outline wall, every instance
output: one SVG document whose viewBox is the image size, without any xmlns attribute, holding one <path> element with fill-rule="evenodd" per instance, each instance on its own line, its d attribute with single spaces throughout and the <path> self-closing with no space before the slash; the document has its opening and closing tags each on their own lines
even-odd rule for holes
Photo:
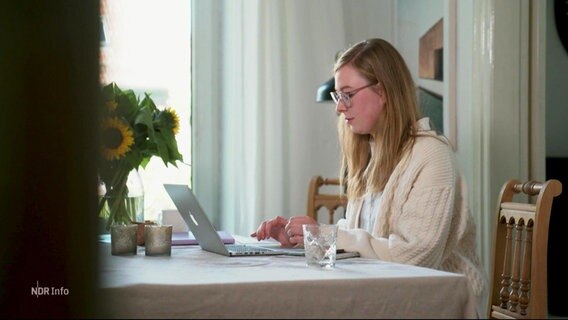
<svg viewBox="0 0 568 320">
<path fill-rule="evenodd" d="M 388 41 L 394 41 L 394 0 L 366 0 L 350 1 L 342 0 L 345 23 L 345 42 L 347 45 L 354 44 L 362 40 L 370 38 L 382 38 Z"/>
</svg>

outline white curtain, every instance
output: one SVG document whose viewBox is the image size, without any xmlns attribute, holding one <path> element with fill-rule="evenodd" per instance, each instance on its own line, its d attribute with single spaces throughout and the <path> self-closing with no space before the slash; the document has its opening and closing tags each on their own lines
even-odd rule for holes
<svg viewBox="0 0 568 320">
<path fill-rule="evenodd" d="M 317 87 L 331 76 L 335 52 L 345 46 L 341 1 L 325 1 L 231 0 L 222 3 L 222 48 L 221 85 L 222 89 L 220 139 L 220 194 L 221 228 L 237 234 L 245 235 L 256 229 L 262 220 L 279 215 L 287 216 L 305 214 L 308 180 L 314 175 L 338 176 L 338 150 L 334 106 L 330 104 L 319 104 L 314 101 Z"/>
</svg>

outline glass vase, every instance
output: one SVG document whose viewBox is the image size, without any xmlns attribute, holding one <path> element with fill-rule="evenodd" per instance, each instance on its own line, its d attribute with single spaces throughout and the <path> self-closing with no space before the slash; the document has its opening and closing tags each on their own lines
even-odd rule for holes
<svg viewBox="0 0 568 320">
<path fill-rule="evenodd" d="M 110 232 L 110 226 L 115 225 L 122 225 L 133 224 L 144 221 L 144 190 L 141 177 L 137 169 L 129 171 L 125 184 L 126 188 L 124 194 L 119 193 L 115 194 L 107 192 L 110 187 L 101 182 L 99 185 L 99 200 L 104 202 L 99 214 L 99 231 L 102 235 Z M 119 185 L 117 186 L 111 186 L 110 188 L 120 188 L 123 186 Z"/>
</svg>

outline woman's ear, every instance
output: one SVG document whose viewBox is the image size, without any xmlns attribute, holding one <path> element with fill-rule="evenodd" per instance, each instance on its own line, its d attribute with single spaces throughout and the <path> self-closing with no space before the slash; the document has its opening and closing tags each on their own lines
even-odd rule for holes
<svg viewBox="0 0 568 320">
<path fill-rule="evenodd" d="M 375 89 L 380 98 L 384 101 L 385 105 L 387 102 L 387 97 L 386 92 L 383 87 L 381 83 L 380 82 L 376 84 L 376 89 Z"/>
</svg>

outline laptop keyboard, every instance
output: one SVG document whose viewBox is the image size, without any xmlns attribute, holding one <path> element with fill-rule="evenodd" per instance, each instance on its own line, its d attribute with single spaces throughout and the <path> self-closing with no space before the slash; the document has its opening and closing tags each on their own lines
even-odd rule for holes
<svg viewBox="0 0 568 320">
<path fill-rule="evenodd" d="M 243 245 L 234 244 L 232 245 L 226 245 L 226 247 L 230 252 L 234 252 L 240 254 L 248 255 L 252 255 L 261 254 L 262 253 L 271 251 L 272 250 L 258 247 L 254 247 Z"/>
</svg>

